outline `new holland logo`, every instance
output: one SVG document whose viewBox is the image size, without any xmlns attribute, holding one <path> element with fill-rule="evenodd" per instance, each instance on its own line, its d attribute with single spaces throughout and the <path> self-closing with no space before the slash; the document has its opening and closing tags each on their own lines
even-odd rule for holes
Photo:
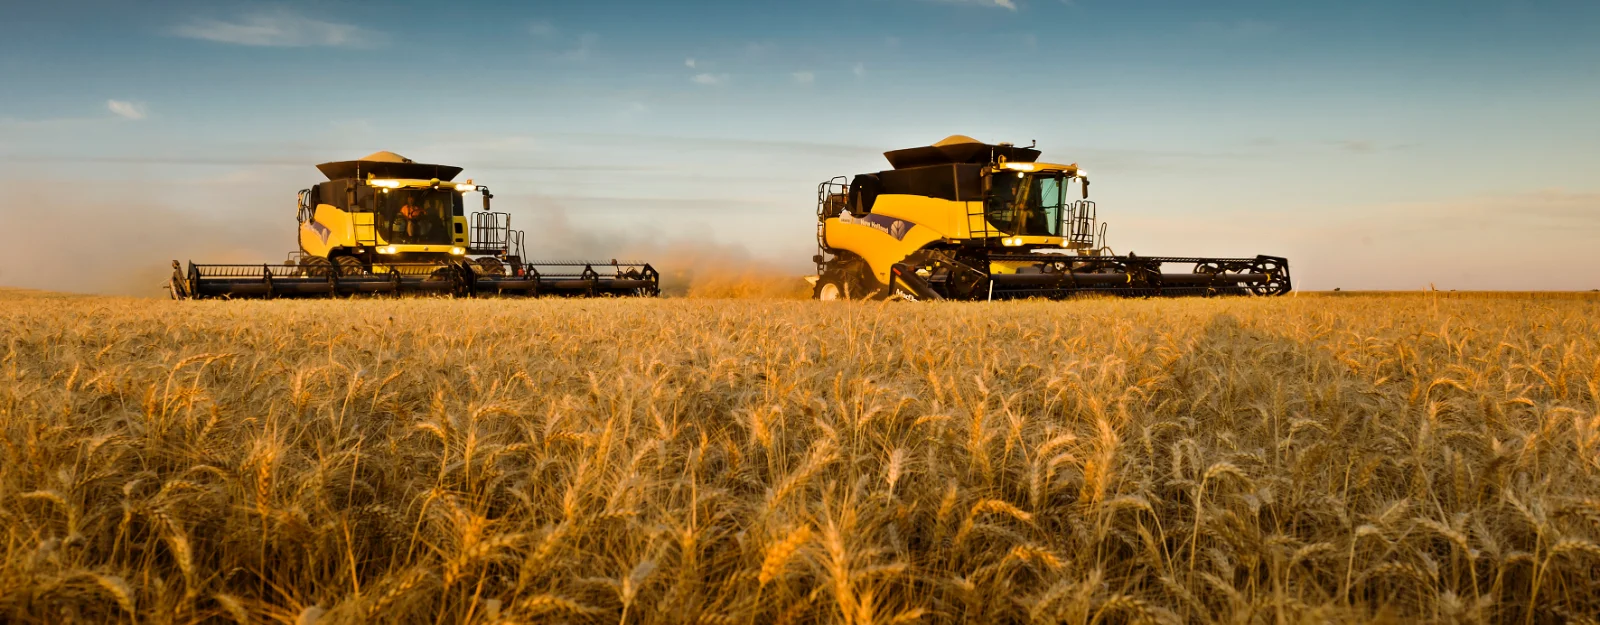
<svg viewBox="0 0 1600 625">
<path fill-rule="evenodd" d="M 898 240 L 903 240 L 906 235 L 915 225 L 913 222 L 876 214 L 869 214 L 862 217 L 857 217 L 848 212 L 841 212 L 838 218 L 841 223 L 865 226 L 887 234 Z"/>
<path fill-rule="evenodd" d="M 302 226 L 311 231 L 318 236 L 323 244 L 327 244 L 331 234 L 331 230 L 319 222 L 312 220 Z"/>
</svg>

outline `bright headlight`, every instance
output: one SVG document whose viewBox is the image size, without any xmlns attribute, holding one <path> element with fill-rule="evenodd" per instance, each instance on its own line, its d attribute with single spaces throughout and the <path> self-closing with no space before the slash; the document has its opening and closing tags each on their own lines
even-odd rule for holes
<svg viewBox="0 0 1600 625">
<path fill-rule="evenodd" d="M 1025 163 L 1011 162 L 1004 164 L 1007 168 L 1018 171 L 1034 171 L 1036 167 L 1031 163 Z"/>
<path fill-rule="evenodd" d="M 463 193 L 468 192 L 474 191 L 476 189 L 476 185 L 463 183 L 455 185 L 456 190 Z"/>
<path fill-rule="evenodd" d="M 452 255 L 465 255 L 465 249 L 460 247 L 452 247 L 450 251 Z"/>
<path fill-rule="evenodd" d="M 377 252 L 381 254 L 392 254 L 396 253 L 396 248 L 393 246 L 385 246 L 377 248 Z"/>
<path fill-rule="evenodd" d="M 383 187 L 392 189 L 396 189 L 401 186 L 400 182 L 396 180 L 374 179 L 369 181 L 369 185 L 376 187 Z"/>
<path fill-rule="evenodd" d="M 1079 168 L 1076 172 L 1076 175 L 1081 178 L 1087 178 L 1087 171 Z"/>
</svg>

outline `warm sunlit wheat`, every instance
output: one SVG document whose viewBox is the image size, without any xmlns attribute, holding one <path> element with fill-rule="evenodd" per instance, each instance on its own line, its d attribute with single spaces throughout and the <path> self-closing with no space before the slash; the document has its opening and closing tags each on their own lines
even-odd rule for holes
<svg viewBox="0 0 1600 625">
<path fill-rule="evenodd" d="M 546 623 L 1275 622 L 1580 622 L 1600 612 L 1600 298 L 1432 295 L 943 304 L 661 300 L 174 302 L 8 293 L 0 298 L 0 622 Z"/>
</svg>

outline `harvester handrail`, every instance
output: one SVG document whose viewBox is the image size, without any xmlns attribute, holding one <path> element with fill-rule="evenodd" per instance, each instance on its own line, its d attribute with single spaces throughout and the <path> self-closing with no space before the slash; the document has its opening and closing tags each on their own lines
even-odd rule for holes
<svg viewBox="0 0 1600 625">
<path fill-rule="evenodd" d="M 650 264 L 642 261 L 623 261 L 619 260 L 597 261 L 554 261 L 524 260 L 521 264 L 528 265 L 569 266 L 642 266 Z"/>
</svg>

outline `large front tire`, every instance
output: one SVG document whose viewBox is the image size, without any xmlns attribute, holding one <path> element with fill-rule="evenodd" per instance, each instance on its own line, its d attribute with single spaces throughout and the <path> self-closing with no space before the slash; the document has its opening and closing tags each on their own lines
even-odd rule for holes
<svg viewBox="0 0 1600 625">
<path fill-rule="evenodd" d="M 814 290 L 814 299 L 825 301 L 832 301 L 850 299 L 850 286 L 849 281 L 843 280 L 837 275 L 821 275 L 816 284 Z"/>
<path fill-rule="evenodd" d="M 333 261 L 334 266 L 337 268 L 339 276 L 358 276 L 366 273 L 366 268 L 360 259 L 350 256 L 338 256 Z"/>
</svg>

